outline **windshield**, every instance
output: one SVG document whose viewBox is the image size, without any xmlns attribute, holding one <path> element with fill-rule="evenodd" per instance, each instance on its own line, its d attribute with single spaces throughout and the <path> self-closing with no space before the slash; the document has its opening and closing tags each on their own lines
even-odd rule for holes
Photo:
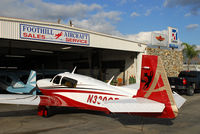
<svg viewBox="0 0 200 134">
<path fill-rule="evenodd" d="M 54 84 L 59 84 L 60 82 L 61 76 L 56 76 L 53 81 Z"/>
</svg>

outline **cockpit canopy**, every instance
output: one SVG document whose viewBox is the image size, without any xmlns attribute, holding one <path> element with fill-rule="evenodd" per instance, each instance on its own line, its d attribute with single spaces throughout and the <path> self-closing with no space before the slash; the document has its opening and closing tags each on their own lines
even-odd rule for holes
<svg viewBox="0 0 200 134">
<path fill-rule="evenodd" d="M 64 76 L 64 77 L 58 75 L 54 77 L 56 78 L 53 79 L 53 84 L 57 84 L 63 86 L 65 86 L 71 88 L 75 88 L 77 84 L 78 81 L 74 79 L 70 78 Z"/>
</svg>

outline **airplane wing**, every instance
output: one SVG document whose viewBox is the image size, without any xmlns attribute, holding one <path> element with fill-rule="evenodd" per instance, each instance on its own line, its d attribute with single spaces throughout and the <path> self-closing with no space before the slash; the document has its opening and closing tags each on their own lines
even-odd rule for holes
<svg viewBox="0 0 200 134">
<path fill-rule="evenodd" d="M 104 106 L 112 112 L 115 113 L 146 113 L 159 113 L 163 112 L 164 108 L 165 108 L 165 104 L 161 103 L 151 100 L 145 98 L 137 97 L 138 98 L 125 99 L 109 101 L 104 103 Z"/>
<path fill-rule="evenodd" d="M 135 113 L 160 113 L 164 110 L 165 106 L 163 103 L 161 103 L 151 100 L 139 97 L 136 98 L 126 99 L 125 99 L 109 101 L 104 103 L 104 105 L 110 112 L 117 113 L 124 113 L 122 112 L 128 113 L 126 112 Z M 67 106 L 67 104 L 65 103 L 60 99 L 56 97 L 47 96 L 43 95 L 25 95 L 1 94 L 0 97 L 0 104 L 12 104 L 31 105 L 36 105 L 55 106 Z"/>
<path fill-rule="evenodd" d="M 61 99 L 57 97 L 48 96 L 44 95 L 22 95 L 16 94 L 18 95 L 12 94 L 0 94 L 0 104 L 13 104 L 30 105 L 36 105 L 40 106 L 38 105 L 49 106 L 67 106 L 67 103 L 66 103 Z"/>
<path fill-rule="evenodd" d="M 5 94 L 1 94 L 0 97 L 0 103 L 3 104 L 15 104 L 30 105 L 39 105 L 40 103 L 40 97 L 36 95 L 19 95 Z"/>
</svg>

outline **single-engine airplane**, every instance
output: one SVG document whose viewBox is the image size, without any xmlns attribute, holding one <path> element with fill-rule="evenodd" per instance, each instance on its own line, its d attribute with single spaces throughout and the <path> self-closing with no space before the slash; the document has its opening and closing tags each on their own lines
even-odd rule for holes
<svg viewBox="0 0 200 134">
<path fill-rule="evenodd" d="M 165 71 L 160 58 L 158 56 L 146 55 L 142 55 L 141 74 L 141 80 L 139 84 L 135 84 L 126 86 L 114 86 L 110 85 L 111 80 L 107 83 L 100 81 L 90 77 L 77 74 L 69 72 L 61 73 L 57 75 L 52 79 L 42 79 L 37 81 L 37 85 L 43 94 L 44 95 L 0 95 L 0 103 L 9 104 L 17 104 L 34 105 L 38 105 L 38 115 L 48 117 L 49 113 L 48 107 L 53 106 L 72 107 L 80 109 L 85 109 L 89 110 L 102 111 L 106 113 L 125 113 L 158 118 L 168 118 L 172 119 L 176 117 L 178 113 L 178 110 L 186 100 L 182 97 L 175 93 L 172 93 Z"/>
</svg>

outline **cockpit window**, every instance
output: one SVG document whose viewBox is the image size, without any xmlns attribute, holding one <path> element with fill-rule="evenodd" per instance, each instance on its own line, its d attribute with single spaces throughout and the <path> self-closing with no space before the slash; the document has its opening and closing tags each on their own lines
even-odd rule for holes
<svg viewBox="0 0 200 134">
<path fill-rule="evenodd" d="M 50 81 L 51 83 L 52 81 L 55 77 L 57 75 L 53 76 L 51 80 Z"/>
<path fill-rule="evenodd" d="M 59 84 L 61 77 L 62 76 L 56 76 L 53 81 L 54 84 Z"/>
<path fill-rule="evenodd" d="M 66 86 L 70 88 L 75 88 L 77 84 L 77 80 L 72 79 L 67 77 L 63 77 L 61 83 L 61 85 Z"/>
</svg>

